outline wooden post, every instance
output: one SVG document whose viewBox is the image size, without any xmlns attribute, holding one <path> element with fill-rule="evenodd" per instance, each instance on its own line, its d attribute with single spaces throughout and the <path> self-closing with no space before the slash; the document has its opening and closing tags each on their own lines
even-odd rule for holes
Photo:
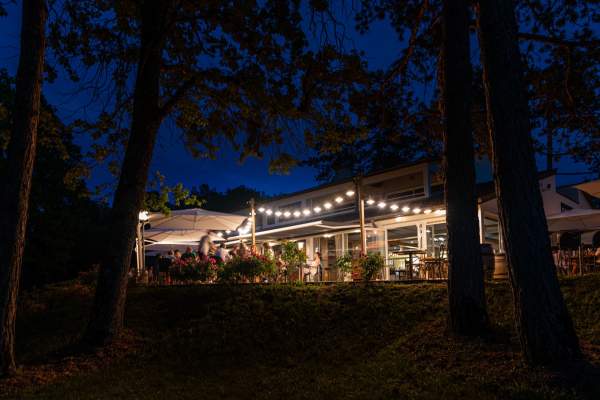
<svg viewBox="0 0 600 400">
<path fill-rule="evenodd" d="M 356 181 L 356 189 L 358 205 L 359 217 L 360 228 L 361 244 L 361 255 L 366 255 L 367 251 L 367 241 L 365 225 L 365 205 L 364 200 L 362 195 L 361 180 L 359 177 Z"/>
<path fill-rule="evenodd" d="M 254 198 L 250 198 L 251 213 L 250 211 L 251 219 L 251 232 L 252 246 L 251 248 L 253 253 L 256 253 L 256 217 L 255 206 L 255 202 Z"/>
</svg>

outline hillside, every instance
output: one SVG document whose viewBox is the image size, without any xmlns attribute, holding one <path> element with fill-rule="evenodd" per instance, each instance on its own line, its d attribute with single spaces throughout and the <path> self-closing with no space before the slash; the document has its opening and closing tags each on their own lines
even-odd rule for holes
<svg viewBox="0 0 600 400">
<path fill-rule="evenodd" d="M 566 378 L 544 369 L 528 369 L 522 364 L 511 318 L 511 298 L 507 284 L 490 284 L 487 292 L 493 331 L 488 339 L 470 341 L 445 337 L 446 285 L 388 284 L 367 287 L 349 284 L 333 286 L 210 286 L 131 289 L 127 309 L 128 337 L 113 347 L 102 352 L 83 356 L 70 346 L 84 327 L 93 289 L 82 284 L 68 283 L 28 294 L 23 300 L 18 325 L 18 357 L 24 368 L 19 377 L 0 383 L 0 391 L 7 398 L 90 399 L 95 398 L 284 399 L 453 399 L 466 398 L 489 399 L 569 399 L 600 395 L 593 386 L 577 387 L 582 372 L 576 371 Z M 600 366 L 600 275 L 562 281 L 562 286 L 588 359 Z"/>
</svg>

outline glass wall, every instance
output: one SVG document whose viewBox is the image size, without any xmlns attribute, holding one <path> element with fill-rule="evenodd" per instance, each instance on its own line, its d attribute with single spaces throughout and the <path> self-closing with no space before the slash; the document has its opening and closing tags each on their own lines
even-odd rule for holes
<svg viewBox="0 0 600 400">
<path fill-rule="evenodd" d="M 384 256 L 385 250 L 385 234 L 383 230 L 366 229 L 367 239 L 367 253 L 378 253 Z M 361 243 L 360 232 L 353 231 L 349 233 L 344 234 L 345 242 L 345 247 L 349 253 L 355 256 L 359 256 L 361 249 Z"/>
<path fill-rule="evenodd" d="M 484 229 L 484 243 L 488 243 L 492 245 L 494 252 L 497 253 L 500 251 L 500 228 L 498 219 L 490 216 L 485 216 L 483 225 Z"/>
<path fill-rule="evenodd" d="M 445 223 L 439 223 L 437 224 L 431 224 L 426 226 L 427 255 L 431 257 L 442 258 L 447 258 L 447 227 Z"/>
<path fill-rule="evenodd" d="M 419 251 L 419 238 L 417 224 L 403 227 L 393 228 L 387 230 L 387 243 L 388 247 L 387 262 L 387 266 L 389 269 L 389 278 L 393 280 L 404 279 L 408 278 L 412 269 L 412 265 L 418 263 L 418 254 L 412 252 Z"/>
</svg>

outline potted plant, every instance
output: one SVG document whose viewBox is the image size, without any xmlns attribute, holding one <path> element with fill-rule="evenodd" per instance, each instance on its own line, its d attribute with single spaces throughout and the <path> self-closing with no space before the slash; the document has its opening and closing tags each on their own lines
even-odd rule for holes
<svg viewBox="0 0 600 400">
<path fill-rule="evenodd" d="M 336 259 L 335 263 L 335 267 L 338 271 L 338 275 L 343 282 L 346 275 L 352 271 L 353 265 L 353 261 L 351 253 L 346 253 Z"/>
<path fill-rule="evenodd" d="M 362 278 L 367 282 L 369 282 L 375 278 L 378 272 L 382 270 L 384 266 L 384 260 L 382 256 L 378 253 L 373 253 L 360 257 L 359 261 L 359 265 L 362 271 Z"/>
<path fill-rule="evenodd" d="M 291 276 L 297 273 L 300 269 L 306 262 L 307 258 L 305 251 L 298 247 L 297 243 L 289 241 L 287 241 L 282 244 L 282 253 L 281 257 L 285 264 L 287 275 Z M 302 276 L 299 276 L 299 281 L 302 281 Z"/>
</svg>

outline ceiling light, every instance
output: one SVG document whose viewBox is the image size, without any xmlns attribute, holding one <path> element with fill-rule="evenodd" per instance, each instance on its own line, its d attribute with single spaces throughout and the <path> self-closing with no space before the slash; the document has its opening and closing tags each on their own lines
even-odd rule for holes
<svg viewBox="0 0 600 400">
<path fill-rule="evenodd" d="M 417 214 L 421 212 L 421 209 L 418 207 L 414 207 L 416 208 L 413 208 L 412 212 L 415 214 Z"/>
<path fill-rule="evenodd" d="M 400 207 L 396 204 L 392 204 L 390 207 L 391 210 L 395 211 Z"/>
<path fill-rule="evenodd" d="M 365 202 L 369 205 L 371 205 L 375 203 L 375 200 L 371 199 L 373 198 L 370 198 Z"/>
<path fill-rule="evenodd" d="M 354 195 L 356 193 L 352 190 L 348 190 L 346 193 L 347 196 L 350 197 Z"/>
<path fill-rule="evenodd" d="M 261 207 L 257 210 L 262 213 L 265 211 L 265 208 L 263 207 Z"/>
<path fill-rule="evenodd" d="M 432 210 L 428 208 L 429 209 L 425 209 L 423 212 L 426 214 L 430 214 L 432 211 Z"/>
<path fill-rule="evenodd" d="M 311 211 L 309 209 L 305 209 L 302 211 L 303 215 L 307 216 L 311 214 Z"/>
<path fill-rule="evenodd" d="M 378 207 L 381 209 L 385 208 L 386 207 L 386 203 L 382 201 L 378 203 Z"/>
<path fill-rule="evenodd" d="M 266 212 L 267 215 L 270 215 L 274 212 L 270 209 L 267 209 Z"/>
<path fill-rule="evenodd" d="M 301 213 L 301 212 L 297 210 L 293 212 L 294 217 L 300 217 Z"/>
<path fill-rule="evenodd" d="M 317 206 L 318 207 L 314 207 L 314 209 L 313 209 L 315 213 L 318 213 L 322 211 L 321 207 Z"/>
<path fill-rule="evenodd" d="M 403 208 L 402 206 L 402 210 L 404 213 L 408 213 L 410 211 L 410 207 L 408 206 L 404 206 Z"/>
<path fill-rule="evenodd" d="M 282 213 L 281 211 L 277 211 L 276 210 L 275 215 L 279 217 L 280 215 L 281 217 Z"/>
<path fill-rule="evenodd" d="M 341 196 L 339 196 L 335 198 L 335 202 L 340 203 L 344 200 L 343 199 Z"/>
<path fill-rule="evenodd" d="M 285 218 L 289 218 L 291 216 L 291 212 L 289 211 L 285 211 L 283 214 Z"/>
<path fill-rule="evenodd" d="M 329 202 L 327 202 L 324 204 L 324 208 L 326 209 L 330 209 L 332 206 L 333 205 Z"/>
</svg>

